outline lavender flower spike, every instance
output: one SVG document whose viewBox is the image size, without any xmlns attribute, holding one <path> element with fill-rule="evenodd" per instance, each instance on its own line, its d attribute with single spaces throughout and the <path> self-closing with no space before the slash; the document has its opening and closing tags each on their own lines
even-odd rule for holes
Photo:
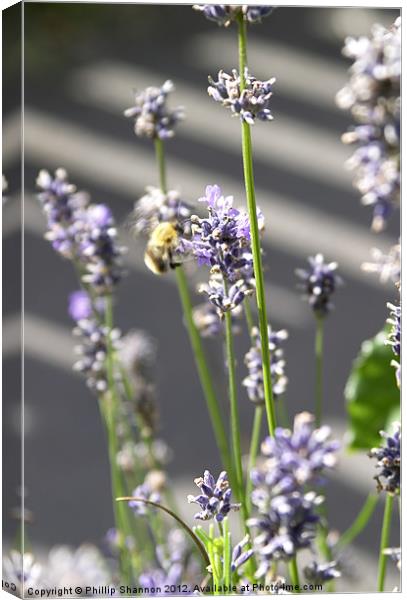
<svg viewBox="0 0 407 600">
<path fill-rule="evenodd" d="M 205 469 L 203 477 L 196 478 L 194 482 L 202 492 L 198 496 L 188 495 L 187 499 L 189 503 L 195 503 L 199 505 L 202 510 L 195 514 L 195 519 L 204 520 L 209 520 L 213 518 L 218 521 L 222 521 L 228 514 L 232 510 L 239 510 L 240 504 L 230 502 L 232 491 L 229 484 L 226 471 L 222 471 L 216 481 L 209 471 Z"/>
<path fill-rule="evenodd" d="M 304 298 L 307 299 L 315 314 L 319 317 L 325 317 L 333 308 L 331 301 L 331 297 L 338 285 L 342 284 L 342 280 L 335 272 L 338 266 L 336 262 L 326 263 L 322 254 L 318 254 L 314 257 L 309 257 L 310 270 L 298 269 L 296 271 L 297 276 L 301 279 L 300 287 L 304 292 Z"/>
<path fill-rule="evenodd" d="M 298 550 L 309 547 L 316 534 L 316 528 L 320 518 L 316 510 L 323 501 L 323 497 L 317 495 L 313 492 L 303 493 L 298 491 L 287 495 L 280 495 L 269 498 L 266 511 L 265 505 L 261 504 L 258 516 L 248 520 L 248 525 L 258 531 L 254 541 L 255 548 L 259 558 L 260 565 L 255 577 L 263 577 L 270 569 L 273 560 L 290 560 Z"/>
<path fill-rule="evenodd" d="M 400 494 L 400 463 L 401 459 L 400 448 L 400 442 L 401 432 L 400 423 L 393 423 L 394 432 L 392 436 L 383 431 L 379 433 L 385 440 L 385 444 L 378 448 L 373 448 L 369 453 L 369 457 L 377 459 L 376 468 L 380 469 L 379 473 L 376 477 L 378 491 L 385 491 L 390 494 Z"/>
<path fill-rule="evenodd" d="M 249 372 L 248 376 L 243 380 L 243 386 L 245 386 L 250 400 L 257 404 L 263 404 L 265 400 L 264 395 L 264 386 L 262 360 L 261 343 L 259 331 L 256 327 L 252 329 L 252 336 L 253 344 L 251 349 L 245 356 L 245 363 Z M 287 330 L 281 330 L 275 333 L 268 326 L 268 332 L 270 355 L 270 365 L 273 390 L 273 395 L 276 397 L 281 396 L 285 392 L 288 380 L 285 374 L 285 365 L 283 349 L 281 347 L 281 342 L 287 339 L 288 335 Z"/>
<path fill-rule="evenodd" d="M 232 70 L 232 75 L 227 74 L 221 69 L 218 74 L 218 80 L 216 81 L 211 77 L 208 78 L 210 85 L 208 88 L 208 93 L 215 101 L 220 103 L 231 110 L 233 116 L 239 115 L 241 120 L 253 125 L 256 118 L 263 121 L 269 121 L 273 119 L 269 106 L 269 102 L 272 95 L 272 87 L 275 81 L 275 77 L 265 81 L 261 81 L 250 75 L 246 67 L 244 75 L 244 89 L 240 91 L 241 78 L 237 70 Z"/>
<path fill-rule="evenodd" d="M 165 139 L 174 137 L 174 127 L 184 116 L 182 107 L 170 110 L 167 105 L 167 99 L 169 94 L 175 89 L 172 81 L 168 80 L 160 87 L 148 87 L 144 90 L 135 94 L 135 105 L 124 112 L 125 116 L 134 119 L 134 128 L 135 134 L 139 137 L 146 137 L 154 139 Z"/>
<path fill-rule="evenodd" d="M 336 454 L 339 448 L 339 442 L 335 440 L 330 440 L 331 430 L 327 425 L 315 430 L 313 417 L 310 413 L 304 412 L 295 416 L 293 431 L 279 427 L 275 431 L 275 438 L 267 437 L 262 444 L 261 451 L 266 460 L 261 467 L 252 471 L 252 478 L 255 488 L 252 501 L 259 505 L 264 497 L 263 488 L 270 488 L 276 494 L 294 491 L 307 484 L 315 483 L 319 484 L 323 483 L 322 476 L 323 472 L 334 467 L 337 459 Z"/>
<path fill-rule="evenodd" d="M 248 214 L 233 207 L 233 196 L 223 196 L 221 189 L 216 185 L 206 187 L 205 196 L 199 200 L 206 203 L 209 214 L 207 218 L 201 218 L 195 215 L 191 216 L 192 232 L 192 239 L 182 239 L 181 245 L 184 252 L 188 252 L 195 256 L 199 265 L 207 265 L 211 267 L 211 278 L 208 285 L 201 286 L 201 291 L 205 293 L 218 310 L 218 314 L 222 317 L 224 312 L 235 309 L 244 299 L 246 295 L 252 293 L 254 289 L 253 260 L 250 248 L 250 229 Z M 262 222 L 262 216 L 260 212 L 258 219 Z"/>
<path fill-rule="evenodd" d="M 229 26 L 241 13 L 246 21 L 251 24 L 260 23 L 263 18 L 271 14 L 274 8 L 273 6 L 231 5 L 196 4 L 198 5 L 193 5 L 193 9 L 203 12 L 206 18 L 217 23 L 220 26 Z"/>
</svg>

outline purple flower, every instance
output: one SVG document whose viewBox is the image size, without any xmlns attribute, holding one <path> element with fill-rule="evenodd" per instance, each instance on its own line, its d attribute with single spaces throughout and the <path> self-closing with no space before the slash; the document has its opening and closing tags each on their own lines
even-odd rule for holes
<svg viewBox="0 0 407 600">
<path fill-rule="evenodd" d="M 258 504 L 263 496 L 262 487 L 271 488 L 276 493 L 290 492 L 312 483 L 320 485 L 323 481 L 321 477 L 325 469 L 330 469 L 336 465 L 336 454 L 340 446 L 338 441 L 330 439 L 331 431 L 329 427 L 325 426 L 315 429 L 313 416 L 309 413 L 303 412 L 295 416 L 293 431 L 279 427 L 276 428 L 274 437 L 267 437 L 260 448 L 265 461 L 261 467 L 252 471 L 252 479 L 256 488 L 253 494 L 253 500 Z"/>
<path fill-rule="evenodd" d="M 325 583 L 341 576 L 341 572 L 337 568 L 337 561 L 328 562 L 330 563 L 319 564 L 315 561 L 313 561 L 303 569 L 304 575 L 307 580 L 311 583 L 315 585 L 322 585 Z"/>
<path fill-rule="evenodd" d="M 157 503 L 161 503 L 161 496 L 156 486 L 153 487 L 147 476 L 146 481 L 133 490 L 132 496 L 140 498 Z M 147 515 L 149 511 L 153 508 L 141 501 L 132 500 L 128 504 L 135 514 L 139 516 L 143 516 Z"/>
<path fill-rule="evenodd" d="M 169 79 L 160 87 L 148 87 L 144 90 L 135 94 L 135 105 L 124 112 L 125 116 L 134 119 L 134 128 L 135 134 L 139 137 L 143 137 L 163 139 L 167 139 L 175 136 L 174 127 L 184 116 L 182 106 L 172 110 L 168 108 L 167 103 L 168 95 L 175 89 L 173 84 Z"/>
<path fill-rule="evenodd" d="M 275 81 L 275 77 L 265 81 L 261 81 L 250 75 L 246 68 L 244 78 L 244 89 L 240 91 L 241 79 L 237 71 L 234 69 L 231 76 L 220 69 L 217 82 L 211 77 L 208 78 L 210 85 L 208 88 L 208 93 L 215 101 L 220 103 L 231 110 L 233 116 L 240 116 L 241 120 L 253 125 L 256 118 L 262 121 L 269 121 L 273 119 L 269 106 L 269 102 L 272 95 L 272 87 Z"/>
<path fill-rule="evenodd" d="M 355 172 L 354 184 L 362 196 L 362 203 L 373 207 L 372 229 L 376 231 L 382 230 L 395 207 L 399 205 L 400 193 L 400 86 L 401 64 L 401 18 L 398 18 L 389 30 L 379 25 L 373 26 L 371 38 L 363 37 L 358 39 L 347 38 L 345 42 L 344 54 L 354 61 L 350 69 L 350 81 L 337 95 L 337 102 L 341 109 L 350 110 L 357 124 L 352 130 L 344 134 L 342 138 L 343 142 L 349 144 L 356 143 L 358 147 L 346 165 Z"/>
<path fill-rule="evenodd" d="M 108 329 L 93 318 L 83 318 L 78 321 L 76 326 L 73 331 L 73 334 L 80 339 L 80 343 L 75 349 L 80 358 L 74 365 L 74 370 L 78 371 L 85 376 L 88 387 L 93 391 L 97 393 L 104 393 L 108 387 L 106 365 L 107 349 L 108 337 L 109 333 Z M 117 347 L 117 341 L 120 337 L 120 331 L 115 329 L 110 332 L 110 337 L 113 347 Z"/>
<path fill-rule="evenodd" d="M 74 261 L 78 268 L 83 271 L 82 281 L 91 287 L 95 295 L 101 296 L 112 293 L 114 287 L 120 280 L 123 274 L 121 257 L 126 250 L 117 244 L 116 238 L 117 234 L 110 209 L 104 204 L 91 204 L 88 196 L 82 192 L 77 192 L 75 186 L 69 183 L 66 171 L 62 169 L 57 169 L 54 178 L 45 170 L 40 171 L 37 181 L 37 186 L 42 190 L 39 196 L 47 221 L 48 230 L 45 237 L 52 243 L 54 249 L 64 257 Z"/>
<path fill-rule="evenodd" d="M 342 280 L 335 272 L 338 266 L 336 262 L 326 263 L 322 254 L 318 254 L 314 257 L 309 257 L 310 270 L 300 269 L 296 269 L 296 274 L 301 280 L 300 288 L 304 291 L 304 298 L 307 299 L 315 314 L 319 317 L 325 317 L 333 308 L 331 301 L 331 297 L 338 285 L 342 284 Z"/>
<path fill-rule="evenodd" d="M 226 311 L 235 309 L 244 299 L 246 295 L 252 293 L 254 288 L 253 261 L 250 246 L 250 230 L 247 214 L 233 207 L 233 196 L 223 196 L 219 186 L 207 186 L 205 196 L 198 201 L 207 203 L 209 217 L 201 218 L 195 215 L 191 216 L 192 230 L 192 236 L 190 240 L 182 239 L 181 244 L 182 251 L 192 253 L 197 260 L 199 265 L 207 265 L 211 267 L 211 277 L 208 285 L 201 286 L 200 291 L 205 293 L 218 310 L 221 317 Z M 262 217 L 260 213 L 258 218 L 262 223 Z"/>
<path fill-rule="evenodd" d="M 378 448 L 373 448 L 369 453 L 369 457 L 377 459 L 376 468 L 380 469 L 379 473 L 376 477 L 378 491 L 383 490 L 391 494 L 400 494 L 400 460 L 401 462 L 400 445 L 401 429 L 399 423 L 393 423 L 394 433 L 391 435 L 381 430 L 380 434 L 385 440 L 382 446 Z"/>
<path fill-rule="evenodd" d="M 386 254 L 379 249 L 374 247 L 371 251 L 371 254 L 373 262 L 369 263 L 363 263 L 362 268 L 364 271 L 378 274 L 381 283 L 387 283 L 389 280 L 396 284 L 399 282 L 401 274 L 401 266 L 400 262 L 401 256 L 401 249 L 400 242 L 390 248 L 389 252 Z"/>
<path fill-rule="evenodd" d="M 259 511 L 259 515 L 248 520 L 248 526 L 258 531 L 253 543 L 259 560 L 259 568 L 256 574 L 257 578 L 263 577 L 270 569 L 273 561 L 280 560 L 289 561 L 298 550 L 309 547 L 316 534 L 316 527 L 320 520 L 316 509 L 324 499 L 313 492 L 304 493 L 297 491 L 286 495 L 268 496 L 267 502 L 263 501 L 257 506 Z"/>
<path fill-rule="evenodd" d="M 218 521 L 222 521 L 228 514 L 232 510 L 239 510 L 240 504 L 231 503 L 231 499 L 232 491 L 229 484 L 226 471 L 222 471 L 216 481 L 209 471 L 205 470 L 203 477 L 196 478 L 194 482 L 202 492 L 198 496 L 188 495 L 187 499 L 189 503 L 196 503 L 201 507 L 201 511 L 195 514 L 195 519 L 204 520 L 208 520 L 214 518 Z"/>
<path fill-rule="evenodd" d="M 191 211 L 189 206 L 181 199 L 178 191 L 172 190 L 164 193 L 158 188 L 151 186 L 146 188 L 146 194 L 139 199 L 135 204 L 132 219 L 134 223 L 134 229 L 137 234 L 144 234 L 148 235 L 162 222 L 169 222 L 187 238 L 190 234 L 190 221 Z"/>
<path fill-rule="evenodd" d="M 231 568 L 232 572 L 236 571 L 251 558 L 254 552 L 251 547 L 245 549 L 245 547 L 249 545 L 250 539 L 248 533 L 233 549 L 231 559 Z"/>
<path fill-rule="evenodd" d="M 193 317 L 195 325 L 202 337 L 209 338 L 215 337 L 224 332 L 224 321 L 220 318 L 217 310 L 213 302 L 207 301 L 193 308 Z M 233 333 L 239 333 L 240 331 L 239 320 L 242 313 L 241 305 L 239 305 L 231 311 Z"/>
<path fill-rule="evenodd" d="M 264 394 L 264 384 L 262 362 L 261 342 L 258 328 L 253 328 L 252 333 L 252 347 L 245 356 L 245 363 L 249 372 L 248 376 L 243 380 L 243 385 L 246 387 L 249 399 L 257 404 L 263 404 L 265 399 Z M 280 343 L 288 338 L 288 334 L 286 330 L 281 330 L 275 333 L 268 326 L 268 332 L 270 355 L 270 365 L 273 390 L 273 395 L 277 397 L 285 393 L 288 380 L 285 375 L 285 363 L 283 350 Z"/>
<path fill-rule="evenodd" d="M 87 319 L 91 317 L 93 310 L 92 306 L 92 302 L 88 294 L 84 290 L 79 290 L 74 292 L 70 294 L 69 299 L 68 312 L 70 316 L 74 321 L 78 321 L 82 319 Z"/>
<path fill-rule="evenodd" d="M 251 24 L 260 23 L 263 18 L 271 14 L 274 8 L 270 6 L 259 6 L 243 5 L 239 6 L 235 5 L 219 5 L 207 4 L 199 5 L 192 5 L 195 10 L 203 12 L 206 18 L 217 23 L 218 25 L 227 27 L 233 21 L 242 13 L 244 19 Z"/>
</svg>

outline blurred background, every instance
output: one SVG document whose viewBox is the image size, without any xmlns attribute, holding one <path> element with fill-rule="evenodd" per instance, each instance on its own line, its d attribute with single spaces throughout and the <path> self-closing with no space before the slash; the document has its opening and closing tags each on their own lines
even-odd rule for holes
<svg viewBox="0 0 407 600">
<path fill-rule="evenodd" d="M 78 287 L 70 265 L 57 256 L 43 238 L 44 222 L 35 193 L 35 178 L 40 168 L 66 167 L 72 182 L 91 193 L 93 200 L 110 204 L 118 223 L 122 226 L 146 185 L 158 184 L 152 144 L 136 138 L 122 111 L 133 103 L 133 90 L 172 79 L 177 87 L 171 104 L 184 106 L 188 118 L 179 125 L 176 138 L 167 144 L 169 187 L 179 189 L 184 199 L 194 204 L 208 183 L 217 183 L 241 205 L 245 203 L 240 156 L 240 123 L 206 96 L 207 75 L 236 66 L 236 30 L 219 28 L 187 6 L 25 3 L 25 196 L 24 205 L 25 371 L 24 452 L 26 503 L 35 518 L 28 531 L 34 549 L 43 549 L 57 543 L 78 544 L 84 541 L 100 542 L 113 522 L 106 445 L 96 400 L 71 369 L 74 358 L 70 319 L 66 313 L 67 295 Z M 344 36 L 368 34 L 374 22 L 390 25 L 399 14 L 393 10 L 325 8 L 280 8 L 249 32 L 249 61 L 252 73 L 261 79 L 276 77 L 272 109 L 275 121 L 253 127 L 256 183 L 259 203 L 265 214 L 267 229 L 264 240 L 268 311 L 274 327 L 288 329 L 290 337 L 286 345 L 288 385 L 286 400 L 290 415 L 313 407 L 314 373 L 313 348 L 314 322 L 306 303 L 299 298 L 293 270 L 306 264 L 307 257 L 321 250 L 328 260 L 336 260 L 345 283 L 335 296 L 336 311 L 326 320 L 325 388 L 325 420 L 341 438 L 347 425 L 343 393 L 350 367 L 362 341 L 378 332 L 387 316 L 386 301 L 394 301 L 394 290 L 359 269 L 362 262 L 369 260 L 372 246 L 387 250 L 398 238 L 399 224 L 395 216 L 384 235 L 370 233 L 371 210 L 362 207 L 343 165 L 351 150 L 343 146 L 339 138 L 351 123 L 350 115 L 335 108 L 335 94 L 346 82 L 349 63 L 341 54 Z M 206 468 L 220 470 L 216 449 L 194 367 L 172 274 L 158 279 L 144 268 L 142 244 L 128 239 L 128 231 L 123 226 L 123 241 L 130 244 L 127 276 L 120 286 L 115 308 L 117 325 L 123 330 L 142 328 L 155 338 L 159 350 L 156 371 L 162 437 L 174 451 L 168 472 L 186 516 L 194 511 L 184 503 L 185 494 L 194 492 L 193 479 Z M 8 201 L 4 208 L 3 244 L 5 265 L 4 340 L 5 486 L 4 510 L 7 518 L 19 501 L 18 451 L 20 430 L 19 283 L 20 224 L 19 67 L 18 29 L 20 9 L 15 7 L 3 13 L 6 70 L 3 93 L 3 171 L 9 183 Z M 332 526 L 342 531 L 349 526 L 373 485 L 374 465 L 365 455 L 342 452 L 340 464 L 327 488 L 328 508 Z M 352 590 L 373 590 L 382 510 L 377 509 L 371 524 L 360 537 L 350 555 Z M 222 351 L 216 342 L 207 342 L 208 354 L 227 415 L 226 384 Z M 244 448 L 248 446 L 253 407 L 241 387 L 240 407 Z M 6 518 L 4 532 L 9 541 L 15 534 L 16 522 Z M 249 347 L 246 335 L 236 340 L 240 360 Z M 396 518 L 392 543 L 398 543 Z M 397 580 L 395 566 L 388 572 Z"/>
</svg>

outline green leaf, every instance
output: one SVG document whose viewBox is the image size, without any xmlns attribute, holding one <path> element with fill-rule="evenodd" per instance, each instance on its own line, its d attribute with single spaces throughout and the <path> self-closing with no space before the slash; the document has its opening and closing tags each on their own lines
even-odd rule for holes
<svg viewBox="0 0 407 600">
<path fill-rule="evenodd" d="M 380 444 L 381 439 L 379 431 L 387 428 L 391 419 L 395 420 L 399 419 L 400 409 L 400 392 L 396 383 L 395 370 L 391 363 L 394 357 L 391 347 L 385 344 L 389 329 L 385 328 L 372 339 L 363 342 L 359 354 L 355 360 L 345 388 L 345 394 L 349 422 L 348 431 L 349 448 L 353 450 L 367 450 Z"/>
</svg>

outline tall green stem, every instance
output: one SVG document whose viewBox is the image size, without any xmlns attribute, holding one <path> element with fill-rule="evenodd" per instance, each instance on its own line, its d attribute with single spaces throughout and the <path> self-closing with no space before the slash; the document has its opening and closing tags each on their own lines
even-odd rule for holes
<svg viewBox="0 0 407 600">
<path fill-rule="evenodd" d="M 383 592 L 384 588 L 388 556 L 383 552 L 389 545 L 390 531 L 394 497 L 393 495 L 387 493 L 384 511 L 381 535 L 380 550 L 378 565 L 378 581 L 377 586 L 378 592 Z"/>
<path fill-rule="evenodd" d="M 291 582 L 294 587 L 293 592 L 296 593 L 300 593 L 300 584 L 296 556 L 293 557 L 288 564 L 288 568 L 291 581 Z M 298 589 L 294 589 L 297 587 L 298 585 Z"/>
<path fill-rule="evenodd" d="M 246 502 L 244 497 L 242 459 L 239 418 L 237 392 L 235 366 L 235 358 L 232 327 L 232 322 L 231 311 L 226 311 L 225 316 L 226 352 L 227 356 L 229 388 L 230 413 L 231 431 L 234 466 L 237 482 L 237 490 L 235 491 L 245 513 Z M 248 516 L 245 514 L 245 520 Z"/>
<path fill-rule="evenodd" d="M 106 363 L 108 386 L 108 393 L 103 396 L 100 401 L 101 411 L 106 424 L 111 472 L 113 501 L 116 523 L 119 534 L 120 540 L 123 569 L 127 577 L 129 577 L 129 568 L 127 559 L 125 560 L 126 555 L 125 540 L 132 530 L 125 505 L 117 505 L 115 498 L 119 496 L 123 496 L 125 492 L 123 480 L 117 463 L 118 443 L 116 429 L 116 421 L 118 406 L 118 398 L 114 374 L 114 355 L 111 334 L 113 327 L 113 316 L 112 297 L 107 296 L 105 306 L 105 324 L 107 331 L 106 341 L 107 351 Z"/>
<path fill-rule="evenodd" d="M 182 266 L 178 266 L 175 270 L 179 293 L 183 309 L 185 323 L 194 355 L 200 381 L 203 390 L 215 437 L 223 463 L 228 471 L 231 479 L 232 484 L 236 484 L 232 462 L 230 457 L 225 429 L 220 409 L 214 388 L 212 378 L 209 371 L 200 336 L 193 319 L 192 312 L 192 305 L 185 274 Z"/>
<path fill-rule="evenodd" d="M 336 544 L 336 548 L 339 549 L 343 548 L 350 544 L 363 530 L 366 526 L 372 515 L 377 505 L 380 496 L 377 493 L 373 494 L 369 494 L 361 510 L 352 524 L 341 536 Z"/>
<path fill-rule="evenodd" d="M 247 473 L 246 494 L 246 503 L 247 507 L 250 507 L 252 487 L 252 482 L 250 474 L 255 465 L 259 447 L 260 445 L 261 428 L 263 417 L 263 406 L 258 404 L 255 408 L 252 431 L 248 467 Z"/>
<path fill-rule="evenodd" d="M 316 369 L 316 394 L 315 419 L 316 427 L 320 427 L 322 418 L 323 396 L 323 317 L 316 317 L 316 324 L 315 347 Z"/>
<path fill-rule="evenodd" d="M 270 366 L 270 355 L 268 335 L 268 323 L 266 305 L 264 279 L 261 254 L 260 237 L 257 218 L 257 209 L 255 193 L 251 137 L 250 125 L 244 121 L 242 125 L 242 144 L 243 166 L 248 210 L 250 222 L 251 240 L 256 288 L 256 295 L 261 343 L 263 371 L 265 402 L 268 426 L 270 435 L 274 435 L 276 423 Z M 247 55 L 246 24 L 241 14 L 238 21 L 239 31 L 239 62 L 241 89 L 243 90 L 245 86 L 244 72 L 247 65 Z"/>
</svg>

